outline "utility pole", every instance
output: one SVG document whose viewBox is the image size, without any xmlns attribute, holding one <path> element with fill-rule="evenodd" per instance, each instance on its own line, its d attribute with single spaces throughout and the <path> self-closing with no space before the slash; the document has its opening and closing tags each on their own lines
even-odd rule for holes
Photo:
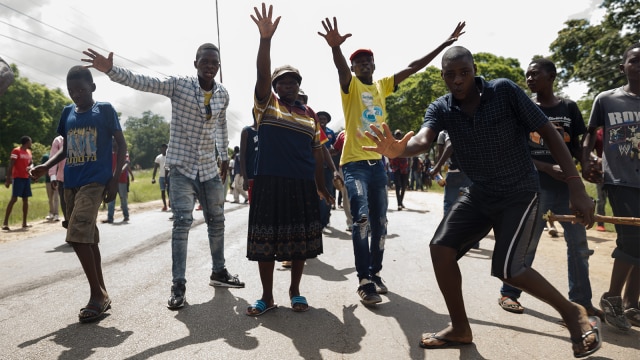
<svg viewBox="0 0 640 360">
<path fill-rule="evenodd" d="M 218 7 L 218 0 L 215 1 L 216 7 L 216 21 L 217 29 L 218 45 L 219 53 L 221 54 L 220 34 L 219 19 L 218 12 L 219 14 Z M 220 64 L 219 71 L 220 79 L 220 83 L 223 83 L 222 68 L 222 59 L 220 55 Z"/>
</svg>

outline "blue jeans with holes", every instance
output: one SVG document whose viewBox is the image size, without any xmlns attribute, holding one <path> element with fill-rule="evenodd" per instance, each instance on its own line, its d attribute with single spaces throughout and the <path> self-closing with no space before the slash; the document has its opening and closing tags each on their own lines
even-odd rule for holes
<svg viewBox="0 0 640 360">
<path fill-rule="evenodd" d="M 212 262 L 212 271 L 219 272 L 225 268 L 224 247 L 224 188 L 219 176 L 201 183 L 198 176 L 193 180 L 183 175 L 174 168 L 170 169 L 171 183 L 169 195 L 174 216 L 172 234 L 172 274 L 174 283 L 186 283 L 185 273 L 186 267 L 188 235 L 193 221 L 193 212 L 196 198 L 199 200 L 207 226 L 209 243 Z"/>
<path fill-rule="evenodd" d="M 592 293 L 589 276 L 589 268 L 588 260 L 593 251 L 588 248 L 585 226 L 578 224 L 573 224 L 569 222 L 559 222 L 563 228 L 565 241 L 567 245 L 567 255 L 569 300 L 579 304 L 588 309 L 592 307 Z M 572 214 L 569 208 L 569 193 L 567 184 L 557 181 L 557 186 L 542 185 L 540 193 L 539 212 L 541 216 L 550 210 L 556 214 Z M 534 233 L 525 258 L 526 265 L 530 267 L 534 259 L 537 246 L 546 222 L 540 218 L 535 227 Z M 517 298 L 521 295 L 521 290 L 504 283 L 501 289 L 501 295 Z"/>
<path fill-rule="evenodd" d="M 369 279 L 382 269 L 382 264 L 387 225 L 386 211 L 388 206 L 387 183 L 387 176 L 382 161 L 357 161 L 344 164 L 342 168 L 353 220 L 352 231 L 352 237 L 357 275 L 359 279 Z M 369 244 L 369 234 L 372 239 Z"/>
</svg>

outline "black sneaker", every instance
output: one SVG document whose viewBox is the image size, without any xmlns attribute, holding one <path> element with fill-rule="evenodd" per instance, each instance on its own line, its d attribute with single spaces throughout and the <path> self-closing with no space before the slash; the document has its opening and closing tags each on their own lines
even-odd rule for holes
<svg viewBox="0 0 640 360">
<path fill-rule="evenodd" d="M 608 324 L 620 330 L 627 331 L 632 327 L 628 320 L 624 313 L 624 310 L 622 304 L 622 299 L 620 296 L 606 297 L 603 295 L 600 301 L 600 306 L 605 314 L 605 319 Z"/>
<path fill-rule="evenodd" d="M 210 279 L 210 286 L 219 287 L 242 288 L 244 288 L 245 284 L 239 280 L 238 275 L 232 275 L 228 272 L 226 268 L 221 271 L 216 273 L 217 272 L 212 272 Z"/>
<path fill-rule="evenodd" d="M 382 302 L 382 300 L 376 291 L 375 283 L 370 282 L 359 286 L 357 290 L 358 295 L 361 297 L 361 302 L 365 305 L 370 305 Z"/>
<path fill-rule="evenodd" d="M 174 283 L 171 288 L 171 295 L 168 301 L 167 307 L 172 310 L 181 308 L 185 305 L 186 299 L 185 295 L 186 289 L 185 284 L 179 283 Z"/>
<path fill-rule="evenodd" d="M 371 279 L 375 286 L 376 292 L 379 294 L 385 294 L 389 291 L 387 287 L 384 283 L 381 277 L 376 275 L 372 275 Z"/>
</svg>

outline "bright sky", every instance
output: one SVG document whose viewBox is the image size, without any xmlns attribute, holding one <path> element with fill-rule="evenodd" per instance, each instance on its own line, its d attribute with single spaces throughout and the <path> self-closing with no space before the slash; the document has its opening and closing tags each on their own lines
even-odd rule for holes
<svg viewBox="0 0 640 360">
<path fill-rule="evenodd" d="M 90 47 L 102 52 L 113 51 L 115 64 L 141 73 L 159 77 L 170 75 L 195 75 L 194 60 L 197 47 L 206 42 L 220 44 L 222 82 L 231 94 L 228 115 L 230 146 L 239 145 L 240 129 L 253 121 L 250 114 L 256 77 L 256 58 L 259 36 L 257 28 L 250 17 L 254 6 L 260 7 L 262 3 L 234 0 L 197 0 L 176 1 L 124 0 L 95 1 L 78 0 L 0 0 L 0 42 L 4 59 L 17 65 L 22 76 L 52 88 L 61 88 L 66 95 L 65 76 L 70 67 L 81 63 L 82 51 Z M 534 55 L 549 55 L 548 48 L 568 19 L 582 18 L 598 21 L 602 13 L 597 7 L 599 0 L 538 0 L 533 2 L 498 0 L 442 2 L 407 0 L 382 1 L 323 0 L 319 1 L 273 0 L 274 14 L 282 17 L 272 43 L 272 67 L 290 63 L 299 69 L 303 78 L 301 87 L 309 97 L 309 105 L 316 111 L 324 110 L 333 115 L 328 127 L 338 129 L 344 126 L 337 74 L 328 44 L 316 32 L 324 30 L 320 22 L 326 17 L 337 17 L 340 32 L 354 34 L 341 47 L 347 57 L 357 48 L 371 48 L 375 54 L 376 68 L 374 78 L 391 75 L 432 50 L 448 37 L 459 21 L 466 21 L 465 33 L 456 44 L 469 48 L 473 53 L 484 52 L 518 59 L 524 68 Z M 170 101 L 164 96 L 143 93 L 112 82 L 104 74 L 93 71 L 97 89 L 93 99 L 111 102 L 122 115 L 122 124 L 129 116 L 138 117 L 148 110 L 169 120 L 171 116 Z M 578 84 L 565 92 L 576 101 L 583 95 L 584 88 Z M 440 67 L 440 56 L 429 65 Z"/>
</svg>

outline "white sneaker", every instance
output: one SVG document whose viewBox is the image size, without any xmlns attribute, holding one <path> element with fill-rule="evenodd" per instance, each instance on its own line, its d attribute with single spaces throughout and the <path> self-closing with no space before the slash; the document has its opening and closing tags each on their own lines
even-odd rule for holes
<svg viewBox="0 0 640 360">
<path fill-rule="evenodd" d="M 53 221 L 59 221 L 60 219 L 59 220 L 59 216 L 60 215 L 56 214 L 53 216 Z"/>
<path fill-rule="evenodd" d="M 53 214 L 49 213 L 45 218 L 47 221 L 51 221 L 53 218 Z"/>
</svg>

